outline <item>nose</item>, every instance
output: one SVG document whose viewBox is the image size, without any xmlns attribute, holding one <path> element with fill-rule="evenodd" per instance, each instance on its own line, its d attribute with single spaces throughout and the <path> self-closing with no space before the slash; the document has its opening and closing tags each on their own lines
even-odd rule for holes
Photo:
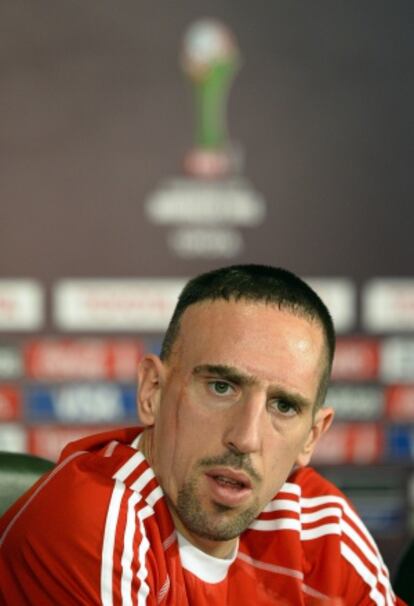
<svg viewBox="0 0 414 606">
<path fill-rule="evenodd" d="M 225 446 L 231 450 L 246 454 L 257 452 L 261 449 L 264 427 L 265 403 L 265 397 L 258 394 L 248 396 L 245 401 L 239 402 L 232 408 L 228 417 L 226 430 L 224 433 L 224 440 Z"/>
</svg>

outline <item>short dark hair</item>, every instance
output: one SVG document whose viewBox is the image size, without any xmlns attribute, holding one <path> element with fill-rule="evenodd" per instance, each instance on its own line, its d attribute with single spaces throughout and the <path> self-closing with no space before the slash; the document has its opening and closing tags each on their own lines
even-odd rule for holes
<svg viewBox="0 0 414 606">
<path fill-rule="evenodd" d="M 182 315 L 189 306 L 203 301 L 226 300 L 241 300 L 262 302 L 276 305 L 281 309 L 286 309 L 294 313 L 319 322 L 325 334 L 327 357 L 326 367 L 322 376 L 317 401 L 320 406 L 325 399 L 335 348 L 335 332 L 333 322 L 328 309 L 313 289 L 295 274 L 285 269 L 262 265 L 249 264 L 247 265 L 236 265 L 220 268 L 197 276 L 188 282 L 181 293 L 164 337 L 160 356 L 163 361 L 167 360 L 171 354 L 173 345 L 178 335 Z"/>
</svg>

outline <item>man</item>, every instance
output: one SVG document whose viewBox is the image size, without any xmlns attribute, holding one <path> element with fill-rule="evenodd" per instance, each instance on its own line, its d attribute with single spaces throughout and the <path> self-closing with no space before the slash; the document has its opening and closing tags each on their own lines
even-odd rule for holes
<svg viewBox="0 0 414 606">
<path fill-rule="evenodd" d="M 386 569 L 370 535 L 342 493 L 307 466 L 319 437 L 328 429 L 333 417 L 333 409 L 323 406 L 334 350 L 334 331 L 330 315 L 318 296 L 296 276 L 283 270 L 251 265 L 222 268 L 195 278 L 183 290 L 164 340 L 161 356 L 147 355 L 139 366 L 138 413 L 145 430 L 131 428 L 81 440 L 66 447 L 57 467 L 7 512 L 1 525 L 0 574 L 4 605 L 175 605 L 294 605 L 339 604 L 360 606 L 402 604 L 393 594 Z"/>
</svg>

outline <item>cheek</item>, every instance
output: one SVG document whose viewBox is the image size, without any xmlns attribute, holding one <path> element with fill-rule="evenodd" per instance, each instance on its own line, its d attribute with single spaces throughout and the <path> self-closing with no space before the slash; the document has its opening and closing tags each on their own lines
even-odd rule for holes
<svg viewBox="0 0 414 606">
<path fill-rule="evenodd" d="M 180 442 L 180 438 L 178 429 L 177 404 L 168 397 L 162 399 L 160 406 L 159 413 L 156 419 L 154 429 L 154 455 L 153 466 L 156 472 L 162 479 L 163 484 L 171 478 L 172 471 L 175 465 L 175 461 L 177 456 L 177 449 Z"/>
<path fill-rule="evenodd" d="M 168 398 L 162 404 L 164 408 L 156 426 L 156 458 L 158 465 L 158 471 L 162 478 L 165 486 L 170 486 L 176 490 L 189 475 L 193 466 L 197 459 L 202 457 L 202 446 L 206 439 L 205 422 L 196 411 L 196 407 L 192 407 L 183 389 L 182 390 L 176 393 L 173 401 L 170 393 Z"/>
<path fill-rule="evenodd" d="M 185 434 L 187 439 L 191 444 L 196 445 L 207 440 L 209 436 L 212 442 L 217 432 L 223 427 L 225 413 L 210 404 L 208 396 L 203 389 L 198 383 L 190 382 L 187 388 L 182 390 L 180 397 L 180 404 L 177 410 L 177 423 L 180 433 Z"/>
<path fill-rule="evenodd" d="M 218 419 L 202 406 L 192 399 L 189 398 L 182 401 L 180 407 L 178 408 L 176 422 L 177 438 L 181 442 L 177 445 L 177 449 L 184 453 L 191 467 L 199 459 L 206 455 L 208 451 L 214 448 L 218 431 L 217 424 Z"/>
<path fill-rule="evenodd" d="M 264 450 L 266 462 L 265 465 L 270 476 L 280 476 L 284 474 L 289 473 L 295 463 L 297 456 L 302 450 L 309 434 L 309 429 L 298 428 L 294 431 L 290 431 L 280 432 L 267 441 Z"/>
</svg>

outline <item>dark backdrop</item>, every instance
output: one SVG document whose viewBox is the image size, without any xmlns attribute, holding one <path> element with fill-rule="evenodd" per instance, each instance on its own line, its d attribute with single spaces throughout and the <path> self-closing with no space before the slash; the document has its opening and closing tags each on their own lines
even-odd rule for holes
<svg viewBox="0 0 414 606">
<path fill-rule="evenodd" d="M 206 3 L 196 0 L 172 3 L 129 0 L 119 3 L 106 0 L 0 0 L 1 115 L 0 242 L 0 275 L 14 277 L 31 276 L 46 283 L 62 276 L 128 276 L 187 275 L 217 264 L 217 260 L 184 260 L 169 255 L 163 230 L 146 222 L 142 201 L 163 179 L 180 173 L 182 156 L 192 143 L 191 102 L 187 84 L 177 62 L 182 33 L 191 21 L 206 14 Z M 412 157 L 414 91 L 413 70 L 414 44 L 414 9 L 411 0 L 282 1 L 214 0 L 208 3 L 208 14 L 223 20 L 236 32 L 244 62 L 230 95 L 229 118 L 231 134 L 246 149 L 245 173 L 269 204 L 266 224 L 245 233 L 246 248 L 236 261 L 270 262 L 287 266 L 303 275 L 345 275 L 361 281 L 373 275 L 413 275 L 412 231 L 414 218 Z"/>
</svg>

